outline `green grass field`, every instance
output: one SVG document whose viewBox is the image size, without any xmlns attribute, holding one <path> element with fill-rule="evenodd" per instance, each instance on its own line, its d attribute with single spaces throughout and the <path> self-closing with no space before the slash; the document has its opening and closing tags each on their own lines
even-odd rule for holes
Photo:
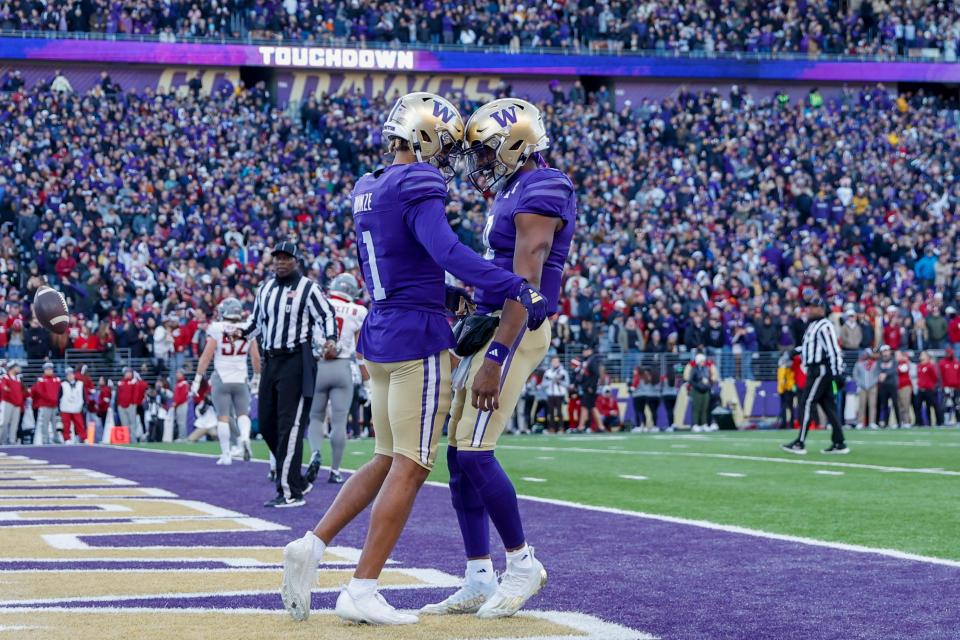
<svg viewBox="0 0 960 640">
<path fill-rule="evenodd" d="M 770 532 L 960 560 L 955 533 L 960 530 L 960 430 L 849 432 L 850 456 L 829 456 L 818 453 L 830 440 L 824 432 L 814 432 L 808 440 L 809 455 L 800 458 L 780 451 L 777 445 L 793 437 L 788 432 L 724 432 L 708 434 L 625 434 L 578 436 L 509 436 L 502 439 L 498 454 L 521 494 L 752 528 Z M 372 454 L 373 440 L 349 441 L 343 468 L 356 469 Z M 216 443 L 184 444 L 145 444 L 150 447 L 214 454 L 219 451 Z M 447 477 L 442 444 L 438 464 L 430 480 L 445 482 Z M 257 442 L 255 456 L 266 458 L 265 444 Z"/>
</svg>

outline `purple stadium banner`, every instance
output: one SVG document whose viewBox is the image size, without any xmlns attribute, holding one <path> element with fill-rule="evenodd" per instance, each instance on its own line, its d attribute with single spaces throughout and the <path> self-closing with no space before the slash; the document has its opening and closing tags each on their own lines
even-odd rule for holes
<svg viewBox="0 0 960 640">
<path fill-rule="evenodd" d="M 471 51 L 435 51 L 322 47 L 300 47 L 224 44 L 162 43 L 158 42 L 23 38 L 0 38 L 0 59 L 63 62 L 82 62 L 235 67 L 245 66 L 299 69 L 319 69 L 541 76 L 557 77 L 591 75 L 616 77 L 781 80 L 816 82 L 960 82 L 960 64 L 924 62 L 837 61 L 804 59 L 711 58 L 590 55 L 567 55 L 524 53 L 479 53 Z"/>
</svg>

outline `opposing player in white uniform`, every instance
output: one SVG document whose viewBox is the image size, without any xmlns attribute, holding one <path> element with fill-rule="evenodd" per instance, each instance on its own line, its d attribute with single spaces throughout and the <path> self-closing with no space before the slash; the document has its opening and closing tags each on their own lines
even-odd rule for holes
<svg viewBox="0 0 960 640">
<path fill-rule="evenodd" d="M 330 410 L 332 463 L 328 482 L 338 484 L 343 482 L 340 469 L 345 447 L 347 419 L 353 396 L 354 385 L 351 364 L 356 358 L 357 337 L 367 314 L 367 308 L 353 301 L 359 294 L 359 286 L 354 276 L 344 273 L 335 277 L 330 284 L 328 298 L 335 311 L 339 337 L 336 359 L 321 360 L 318 364 L 314 399 L 311 410 L 308 437 L 312 451 L 312 458 L 305 477 L 308 482 L 314 482 L 321 466 L 321 448 L 324 437 L 327 406 L 329 400 Z M 361 373 L 365 375 L 365 370 L 361 365 Z"/>
<path fill-rule="evenodd" d="M 240 433 L 239 443 L 243 449 L 244 460 L 249 460 L 251 456 L 250 434 L 251 430 L 250 409 L 250 388 L 248 384 L 247 358 L 249 354 L 253 367 L 255 381 L 260 375 L 260 357 L 256 342 L 233 337 L 236 325 L 242 321 L 243 311 L 240 301 L 235 298 L 225 298 L 218 307 L 219 320 L 210 324 L 207 330 L 207 340 L 197 366 L 197 371 L 191 389 L 191 395 L 196 395 L 205 372 L 212 361 L 214 365 L 214 372 L 211 377 L 212 399 L 218 416 L 217 433 L 222 454 L 217 461 L 217 465 L 229 465 L 232 461 L 230 453 L 230 413 L 235 415 Z"/>
</svg>

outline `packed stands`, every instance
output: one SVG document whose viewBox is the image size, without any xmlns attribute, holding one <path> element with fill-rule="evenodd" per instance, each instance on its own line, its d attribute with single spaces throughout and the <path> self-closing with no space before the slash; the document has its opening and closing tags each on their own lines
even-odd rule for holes
<svg viewBox="0 0 960 640">
<path fill-rule="evenodd" d="M 752 377 L 753 353 L 778 351 L 798 343 L 803 324 L 799 300 L 818 287 L 857 329 L 844 347 L 937 348 L 960 341 L 960 273 L 956 242 L 960 195 L 956 174 L 958 111 L 932 95 L 894 95 L 884 86 L 841 93 L 836 99 L 792 101 L 784 94 L 755 96 L 737 91 L 690 93 L 611 110 L 605 93 L 586 95 L 578 83 L 546 107 L 553 147 L 547 159 L 570 173 L 578 189 L 581 221 L 568 269 L 562 315 L 556 321 L 555 350 L 569 359 L 587 344 L 624 355 L 618 375 L 626 378 L 643 353 L 676 353 L 701 347 L 724 364 L 720 375 Z M 297 112 L 272 108 L 262 87 L 239 87 L 209 97 L 189 90 L 166 94 L 126 92 L 107 76 L 89 94 L 79 96 L 51 79 L 28 87 L 12 72 L 0 80 L 8 99 L 0 117 L 0 140 L 7 153 L 0 165 L 2 346 L 7 356 L 39 359 L 63 349 L 126 350 L 135 358 L 162 357 L 180 365 L 197 348 L 194 333 L 228 292 L 248 302 L 264 271 L 264 249 L 294 232 L 311 258 L 310 271 L 324 282 L 342 270 L 356 271 L 348 196 L 355 177 L 381 162 L 380 124 L 389 105 L 382 97 L 344 96 L 309 99 Z M 67 344 L 51 344 L 45 332 L 31 325 L 25 302 L 45 278 L 63 290 L 77 316 Z M 463 241 L 479 250 L 485 204 L 465 182 L 455 186 L 449 216 Z M 775 375 L 776 355 L 763 361 L 763 378 Z"/>
<path fill-rule="evenodd" d="M 960 41 L 960 9 L 955 2 L 926 2 L 914 0 L 827 0 L 751 3 L 740 0 L 654 1 L 533 0 L 524 2 L 497 1 L 466 3 L 443 0 L 353 0 L 347 3 L 318 0 L 231 0 L 205 2 L 130 0 L 73 0 L 45 3 L 22 0 L 0 2 L 0 30 L 83 32 L 137 36 L 154 35 L 167 42 L 185 38 L 278 39 L 325 43 L 373 43 L 555 48 L 709 53 L 744 52 L 767 54 L 921 56 L 955 59 Z"/>
</svg>

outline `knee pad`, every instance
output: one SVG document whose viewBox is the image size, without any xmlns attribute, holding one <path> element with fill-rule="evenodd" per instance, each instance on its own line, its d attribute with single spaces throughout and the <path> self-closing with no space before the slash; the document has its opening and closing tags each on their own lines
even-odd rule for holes
<svg viewBox="0 0 960 640">
<path fill-rule="evenodd" d="M 484 505 L 482 499 L 470 478 L 465 474 L 458 458 L 458 451 L 456 447 L 448 446 L 447 457 L 450 480 L 449 485 L 451 493 L 451 500 L 455 509 L 459 511 L 483 509 Z"/>
<path fill-rule="evenodd" d="M 447 459 L 449 475 L 449 486 L 451 495 L 451 499 L 454 509 L 459 511 L 463 505 L 461 494 L 463 479 L 462 471 L 457 460 L 457 448 L 448 445 L 446 457 L 447 455 Z"/>
<path fill-rule="evenodd" d="M 457 461 L 464 476 L 478 490 L 483 488 L 492 477 L 502 472 L 493 451 L 458 450 L 457 455 Z"/>
</svg>

